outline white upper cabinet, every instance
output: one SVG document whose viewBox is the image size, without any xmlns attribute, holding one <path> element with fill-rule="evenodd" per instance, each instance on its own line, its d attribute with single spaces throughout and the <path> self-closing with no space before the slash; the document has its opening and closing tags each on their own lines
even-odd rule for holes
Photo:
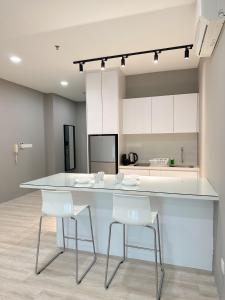
<svg viewBox="0 0 225 300">
<path fill-rule="evenodd" d="M 174 98 L 174 132 L 177 133 L 181 133 L 198 132 L 198 94 L 184 94 L 180 95 L 175 95 Z"/>
<path fill-rule="evenodd" d="M 87 134 L 117 134 L 119 131 L 119 116 L 120 84 L 119 78 L 120 74 L 116 69 L 112 71 L 96 72 L 86 74 L 86 89 L 87 123 Z"/>
<path fill-rule="evenodd" d="M 97 73 L 87 73 L 86 78 L 86 97 L 87 125 L 87 133 L 90 134 L 101 134 L 102 132 L 102 111 L 101 80 L 101 73 L 99 72 Z"/>
<path fill-rule="evenodd" d="M 102 112 L 103 114 L 102 118 L 103 124 L 103 134 L 107 134 L 118 133 L 119 129 L 119 83 L 118 72 L 116 71 L 105 71 L 103 72 L 102 73 L 102 92 L 103 108 Z"/>
<path fill-rule="evenodd" d="M 185 133 L 198 132 L 198 94 L 184 94 L 180 95 L 172 95 L 147 98 L 143 98 L 123 99 L 123 134 L 144 134 L 151 133 L 155 134 L 166 133 Z"/>
<path fill-rule="evenodd" d="M 173 95 L 168 95 L 170 96 L 166 96 L 152 97 L 152 133 L 173 133 Z"/>
<path fill-rule="evenodd" d="M 123 133 L 126 134 L 143 134 L 150 133 L 151 131 L 151 99 L 149 98 L 133 98 L 131 99 L 123 99 Z"/>
</svg>

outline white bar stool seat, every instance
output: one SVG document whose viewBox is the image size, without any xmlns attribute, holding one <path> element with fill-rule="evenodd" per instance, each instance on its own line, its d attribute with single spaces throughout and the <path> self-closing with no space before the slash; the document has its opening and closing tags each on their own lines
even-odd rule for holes
<svg viewBox="0 0 225 300">
<path fill-rule="evenodd" d="M 156 299 L 159 300 L 160 299 L 164 276 L 164 269 L 162 261 L 160 235 L 159 216 L 157 211 L 151 211 L 150 199 L 148 196 L 144 196 L 125 194 L 114 194 L 113 197 L 113 215 L 112 213 L 113 221 L 109 227 L 108 247 L 107 254 L 106 268 L 105 277 L 105 288 L 107 289 L 112 281 L 121 264 L 125 261 L 126 257 L 126 248 L 136 248 L 138 249 L 154 251 L 155 255 L 155 269 L 156 291 Z M 108 278 L 108 270 L 109 264 L 110 248 L 112 228 L 114 224 L 123 224 L 123 257 L 121 261 L 120 261 L 109 279 Z M 152 230 L 154 237 L 154 249 L 141 247 L 139 246 L 126 244 L 125 227 L 126 225 L 143 226 Z M 160 269 L 162 274 L 159 283 L 158 276 L 158 254 L 159 258 Z"/>
<path fill-rule="evenodd" d="M 54 191 L 42 190 L 42 214 L 40 218 L 39 227 L 37 248 L 35 269 L 35 273 L 38 275 L 57 258 L 60 254 L 64 253 L 65 249 L 65 239 L 71 239 L 75 240 L 76 260 L 76 281 L 78 285 L 80 283 L 96 261 L 96 256 L 94 239 L 92 223 L 91 212 L 89 205 L 74 205 L 72 195 L 72 193 L 68 191 Z M 49 261 L 42 267 L 38 270 L 38 263 L 40 247 L 41 232 L 43 217 L 54 217 L 62 219 L 62 227 L 63 245 L 63 249 L 58 253 Z M 79 240 L 91 242 L 93 247 L 93 253 L 94 257 L 92 262 L 79 278 L 78 271 L 78 242 Z M 89 213 L 89 218 L 91 235 L 91 239 L 79 239 L 78 234 L 78 227 L 77 216 L 85 210 L 86 208 Z M 64 225 L 64 218 L 68 218 L 72 219 L 75 223 L 75 237 L 65 236 Z"/>
<path fill-rule="evenodd" d="M 78 205 L 74 206 L 74 216 L 75 216 L 79 215 L 82 211 L 88 208 L 88 205 Z"/>
</svg>

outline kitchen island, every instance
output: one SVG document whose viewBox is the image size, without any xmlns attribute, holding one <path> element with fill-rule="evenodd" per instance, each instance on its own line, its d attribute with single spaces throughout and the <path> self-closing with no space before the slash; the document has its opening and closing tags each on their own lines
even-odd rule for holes
<svg viewBox="0 0 225 300">
<path fill-rule="evenodd" d="M 144 176 L 139 178 L 139 185 L 132 187 L 124 186 L 121 184 L 115 184 L 115 175 L 105 175 L 104 180 L 98 184 L 94 184 L 93 175 L 89 174 L 60 173 L 21 184 L 21 188 L 34 189 L 67 190 L 72 191 L 74 198 L 77 204 L 86 203 L 90 204 L 92 210 L 97 252 L 105 254 L 107 245 L 108 227 L 112 219 L 112 194 L 115 192 L 119 193 L 147 195 L 151 196 L 151 205 L 153 210 L 159 211 L 161 227 L 163 254 L 164 262 L 170 264 L 212 271 L 213 247 L 213 214 L 214 202 L 218 201 L 219 197 L 207 180 L 202 178 L 197 179 L 191 178 L 149 177 Z M 128 243 L 140 245 L 144 247 L 151 247 L 153 242 L 152 237 L 147 229 L 129 226 L 127 229 L 127 235 Z M 112 254 L 117 255 L 121 255 L 122 251 L 122 232 L 120 226 L 116 226 L 113 234 L 112 249 Z M 130 248 L 127 253 L 127 257 L 153 261 L 152 253 Z M 86 238 L 88 234 L 86 220 L 87 216 L 85 213 L 78 218 L 80 238 Z M 73 235 L 73 225 L 71 221 L 67 219 L 66 224 L 67 234 Z M 81 177 L 87 177 L 91 179 L 90 183 L 86 184 L 79 184 L 75 181 Z M 62 239 L 60 227 L 58 225 L 57 236 L 58 245 L 62 245 Z M 91 251 L 90 245 L 84 243 L 80 243 L 79 247 L 83 250 Z M 74 248 L 74 241 L 69 240 L 67 244 L 68 248 Z"/>
</svg>

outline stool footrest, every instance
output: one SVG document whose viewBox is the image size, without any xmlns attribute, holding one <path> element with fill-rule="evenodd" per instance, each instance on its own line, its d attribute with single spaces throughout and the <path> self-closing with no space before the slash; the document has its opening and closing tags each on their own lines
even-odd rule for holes
<svg viewBox="0 0 225 300">
<path fill-rule="evenodd" d="M 89 242 L 93 242 L 93 241 L 89 239 L 85 239 L 77 238 L 78 241 Z M 71 236 L 66 236 L 63 238 L 68 239 L 76 240 L 76 238 Z"/>
<path fill-rule="evenodd" d="M 156 251 L 152 248 L 150 248 L 138 246 L 134 245 L 126 244 L 124 245 L 128 248 L 133 248 L 143 250 Z M 157 251 L 158 252 L 159 252 L 158 248 Z"/>
</svg>

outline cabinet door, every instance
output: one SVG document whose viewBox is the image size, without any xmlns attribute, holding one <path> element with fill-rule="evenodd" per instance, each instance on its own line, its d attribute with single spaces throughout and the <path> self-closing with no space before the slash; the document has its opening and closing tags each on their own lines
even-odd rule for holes
<svg viewBox="0 0 225 300">
<path fill-rule="evenodd" d="M 158 177 L 162 176 L 161 171 L 162 170 L 150 170 L 150 176 L 158 176 Z"/>
<path fill-rule="evenodd" d="M 150 133 L 151 131 L 151 99 L 149 98 L 134 98 L 132 99 L 123 99 L 123 133 L 126 134 L 143 134 Z"/>
<path fill-rule="evenodd" d="M 102 105 L 101 84 L 101 73 L 99 72 L 97 73 L 87 73 L 86 78 L 86 99 L 87 121 L 87 133 L 90 134 L 102 134 Z"/>
<path fill-rule="evenodd" d="M 168 96 L 152 97 L 152 133 L 173 133 L 173 96 L 170 95 Z"/>
<path fill-rule="evenodd" d="M 198 177 L 198 173 L 197 172 L 183 171 L 178 171 L 162 170 L 161 172 L 161 176 L 168 177 L 183 177 L 196 178 Z"/>
<path fill-rule="evenodd" d="M 106 72 L 102 72 L 102 87 L 103 119 L 103 133 L 106 134 L 116 134 L 118 133 L 119 125 L 118 127 L 119 122 L 118 118 L 120 117 L 118 116 L 119 110 L 119 83 L 118 72 L 116 71 L 104 71 Z"/>
<path fill-rule="evenodd" d="M 125 169 L 121 168 L 119 170 L 120 172 L 125 174 L 126 175 L 134 175 L 145 176 L 149 176 L 149 170 L 140 169 L 136 169 L 136 167 L 132 168 L 123 168 Z"/>
<path fill-rule="evenodd" d="M 181 95 L 175 95 L 174 98 L 174 132 L 177 133 L 194 132 L 198 132 L 198 94 L 185 94 Z"/>
</svg>

